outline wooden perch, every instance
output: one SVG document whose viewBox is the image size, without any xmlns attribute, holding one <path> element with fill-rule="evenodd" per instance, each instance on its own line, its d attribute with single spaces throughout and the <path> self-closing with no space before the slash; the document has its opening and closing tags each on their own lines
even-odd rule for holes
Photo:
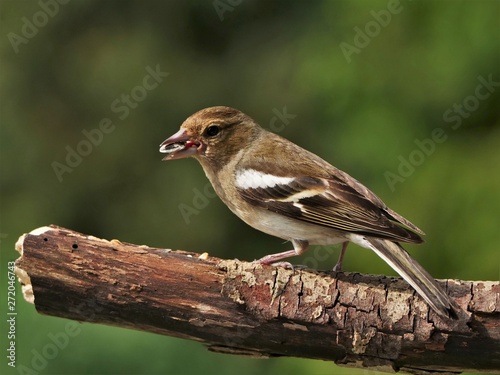
<svg viewBox="0 0 500 375">
<path fill-rule="evenodd" d="M 203 342 L 213 351 L 262 357 L 289 356 L 327 360 L 343 365 L 391 372 L 402 371 L 418 374 L 433 372 L 496 371 L 500 369 L 500 282 L 447 280 L 441 282 L 463 310 L 457 320 L 442 319 L 434 313 L 402 279 L 388 277 L 298 269 L 292 270 L 231 260 L 225 260 L 187 252 L 153 248 L 100 239 L 55 226 L 37 228 L 20 238 L 15 247 L 22 254 L 16 263 L 16 272 L 22 284 L 26 300 L 34 304 L 40 313 L 82 321 L 136 329 Z"/>
</svg>

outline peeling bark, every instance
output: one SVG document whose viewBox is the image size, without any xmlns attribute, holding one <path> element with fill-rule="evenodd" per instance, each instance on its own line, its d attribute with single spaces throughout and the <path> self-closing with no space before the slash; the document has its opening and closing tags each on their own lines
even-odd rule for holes
<svg viewBox="0 0 500 375">
<path fill-rule="evenodd" d="M 401 371 L 418 374 L 433 372 L 500 371 L 500 282 L 441 280 L 450 295 L 462 309 L 457 320 L 443 319 L 435 314 L 403 279 L 352 273 L 323 272 L 306 269 L 293 270 L 232 260 L 225 260 L 187 252 L 153 248 L 100 239 L 55 226 L 39 228 L 20 238 L 16 246 L 21 255 L 16 264 L 16 272 L 22 284 L 25 297 L 41 313 L 87 322 L 113 325 L 204 342 L 212 351 L 261 357 L 290 356 L 329 360 L 341 365 L 392 372 Z"/>
</svg>

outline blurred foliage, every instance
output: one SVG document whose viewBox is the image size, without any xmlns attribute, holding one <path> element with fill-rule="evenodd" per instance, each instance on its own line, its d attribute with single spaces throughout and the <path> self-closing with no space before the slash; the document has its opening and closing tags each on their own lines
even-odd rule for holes
<svg viewBox="0 0 500 375">
<path fill-rule="evenodd" d="M 157 146 L 175 131 L 188 115 L 206 106 L 227 105 L 241 109 L 268 129 L 273 123 L 280 134 L 313 151 L 368 185 L 393 208 L 427 231 L 426 244 L 407 248 L 435 277 L 493 281 L 499 278 L 500 142 L 499 1 L 402 1 L 392 13 L 387 10 L 392 1 L 164 1 L 73 1 L 56 6 L 55 0 L 1 2 L 1 167 L 1 310 L 6 306 L 6 263 L 18 257 L 13 244 L 22 233 L 52 223 L 93 235 L 140 244 L 209 253 L 216 256 L 250 260 L 291 246 L 248 227 L 237 219 L 216 197 L 203 199 L 194 206 L 195 192 L 204 190 L 208 181 L 194 159 L 163 163 Z M 210 353 L 200 343 L 84 323 L 79 335 L 38 373 L 43 374 L 257 374 L 363 374 L 361 370 L 344 369 L 327 362 L 286 358 L 257 360 Z M 50 343 L 49 334 L 63 331 L 67 321 L 37 314 L 33 307 L 24 302 L 18 289 L 17 364 L 30 367 L 34 354 Z M 53 162 L 65 164 L 68 148 L 74 148 L 107 117 L 114 127 L 60 182 L 53 168 Z M 387 171 L 397 174 L 402 159 L 407 160 L 418 147 L 415 141 L 430 139 L 435 128 L 442 128 L 447 140 L 436 145 L 401 182 L 388 184 Z M 138 96 L 144 77 L 155 67 L 170 74 L 122 117 L 112 103 L 133 92 Z M 372 253 L 351 246 L 346 258 L 345 269 L 367 273 L 395 274 Z M 337 247 L 326 260 L 312 252 L 295 263 L 316 261 L 318 268 L 329 269 L 336 261 Z M 285 108 L 296 117 L 284 123 L 272 119 Z M 181 203 L 195 208 L 197 213 L 184 220 L 179 209 Z M 497 83 L 481 89 L 481 98 L 476 94 L 482 78 Z M 2 317 L 1 336 L 2 349 L 6 348 L 6 322 Z M 346 57 L 340 43 L 358 48 Z M 457 104 L 468 107 L 452 121 L 446 114 L 457 116 Z M 25 22 L 38 24 L 34 32 Z"/>
</svg>

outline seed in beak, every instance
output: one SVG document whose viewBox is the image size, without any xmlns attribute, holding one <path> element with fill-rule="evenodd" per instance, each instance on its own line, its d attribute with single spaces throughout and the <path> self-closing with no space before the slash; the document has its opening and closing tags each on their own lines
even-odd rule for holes
<svg viewBox="0 0 500 375">
<path fill-rule="evenodd" d="M 184 149 L 186 146 L 185 142 L 176 142 L 178 143 L 173 143 L 165 145 L 160 148 L 160 152 L 163 153 L 171 153 Z"/>
</svg>

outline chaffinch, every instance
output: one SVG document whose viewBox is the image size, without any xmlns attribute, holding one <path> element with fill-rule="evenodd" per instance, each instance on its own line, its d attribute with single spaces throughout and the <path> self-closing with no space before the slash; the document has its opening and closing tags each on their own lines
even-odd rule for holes
<svg viewBox="0 0 500 375">
<path fill-rule="evenodd" d="M 303 254 L 310 244 L 329 245 L 342 243 L 342 249 L 335 270 L 340 271 L 347 244 L 351 242 L 374 251 L 410 284 L 431 307 L 435 312 L 444 317 L 456 317 L 457 306 L 430 274 L 400 246 L 398 242 L 421 243 L 423 232 L 409 221 L 389 208 L 372 192 L 358 181 L 314 154 L 275 134 L 264 129 L 248 116 L 233 108 L 218 106 L 200 110 L 185 120 L 179 131 L 160 144 L 160 152 L 168 154 L 162 160 L 171 160 L 192 157 L 198 160 L 218 195 L 231 211 L 252 227 L 274 236 L 291 241 L 294 250 L 268 255 L 256 261 L 262 264 L 271 264 L 289 257 Z"/>
</svg>

